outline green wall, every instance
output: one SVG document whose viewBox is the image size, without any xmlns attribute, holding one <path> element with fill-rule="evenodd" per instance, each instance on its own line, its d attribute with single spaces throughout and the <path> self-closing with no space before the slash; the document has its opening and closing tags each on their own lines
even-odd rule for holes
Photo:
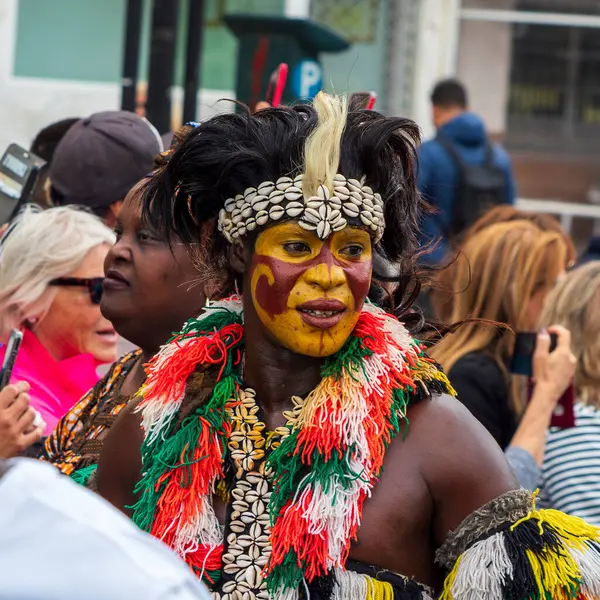
<svg viewBox="0 0 600 600">
<path fill-rule="evenodd" d="M 388 0 L 380 0 L 375 38 L 373 43 L 365 43 L 355 42 L 347 51 L 337 54 L 323 55 L 322 60 L 324 72 L 324 84 L 327 91 L 341 93 L 346 92 L 375 91 L 378 95 L 378 108 L 383 108 L 385 88 L 386 51 L 388 35 L 387 27 L 388 11 Z"/>
<path fill-rule="evenodd" d="M 121 76 L 126 0 L 19 0 L 14 74 L 18 76 L 117 83 Z M 235 80 L 236 40 L 222 24 L 216 24 L 219 3 L 228 12 L 256 12 L 282 14 L 284 0 L 207 0 L 207 15 L 211 22 L 205 30 L 202 82 L 203 88 L 218 89 L 233 89 Z M 148 49 L 151 15 L 151 1 L 144 0 L 144 8 L 139 77 L 145 81 L 148 65 Z M 176 71 L 176 82 L 180 84 L 183 76 L 183 58 L 185 47 L 185 35 L 180 35 Z M 187 0 L 181 0 L 182 7 L 181 14 L 185 15 Z M 182 17 L 180 25 L 184 32 L 184 22 Z"/>
<path fill-rule="evenodd" d="M 14 69 L 14 75 L 22 76 L 107 82 L 115 82 L 120 79 L 123 44 L 125 8 L 125 0 L 19 0 Z"/>
<path fill-rule="evenodd" d="M 126 0 L 19 0 L 14 72 L 18 76 L 116 83 L 120 81 L 122 61 Z M 375 90 L 381 97 L 384 92 L 385 72 L 385 49 L 387 37 L 387 0 L 381 0 L 375 41 L 371 43 L 356 43 L 345 53 L 323 56 L 324 80 L 327 89 L 338 92 Z M 202 88 L 227 90 L 235 88 L 236 40 L 218 20 L 219 6 L 227 12 L 254 12 L 282 14 L 285 0 L 207 0 L 207 16 L 209 23 L 205 30 L 202 79 Z M 141 46 L 140 79 L 145 81 L 148 67 L 148 47 L 151 15 L 151 0 L 145 0 Z M 176 83 L 182 83 L 185 35 L 180 35 L 178 58 L 176 66 Z M 181 0 L 183 15 L 188 0 Z"/>
</svg>

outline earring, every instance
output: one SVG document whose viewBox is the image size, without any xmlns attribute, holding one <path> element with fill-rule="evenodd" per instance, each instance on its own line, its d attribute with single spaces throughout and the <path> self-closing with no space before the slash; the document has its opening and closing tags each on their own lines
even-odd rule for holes
<svg viewBox="0 0 600 600">
<path fill-rule="evenodd" d="M 205 303 L 205 307 L 209 307 L 210 305 L 211 300 L 210 299 L 207 295 Z"/>
<path fill-rule="evenodd" d="M 32 329 L 37 323 L 38 321 L 38 317 L 30 317 L 25 320 L 25 324 L 28 329 Z"/>
</svg>

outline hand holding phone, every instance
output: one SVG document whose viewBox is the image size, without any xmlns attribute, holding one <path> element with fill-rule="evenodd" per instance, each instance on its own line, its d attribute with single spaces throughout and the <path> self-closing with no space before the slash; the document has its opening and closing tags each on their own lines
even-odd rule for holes
<svg viewBox="0 0 600 600">
<path fill-rule="evenodd" d="M 538 335 L 538 339 L 533 359 L 533 379 L 536 386 L 542 386 L 558 396 L 562 394 L 572 382 L 575 374 L 576 364 L 576 358 L 571 349 L 571 332 L 561 326 L 551 326 L 547 332 L 542 332 Z M 556 343 L 552 344 L 552 336 L 556 337 Z"/>
<path fill-rule="evenodd" d="M 20 382 L 6 387 L 0 392 L 0 458 L 7 459 L 20 455 L 32 445 L 42 438 L 46 426 L 38 412 L 30 406 L 29 385 L 25 382 Z"/>
<path fill-rule="evenodd" d="M 7 345 L 0 373 L 0 391 L 4 389 L 10 382 L 11 375 L 15 365 L 16 360 L 23 338 L 23 333 L 15 328 L 11 333 Z"/>
<path fill-rule="evenodd" d="M 576 359 L 571 350 L 571 336 L 568 330 L 560 326 L 549 327 L 549 332 L 540 332 L 537 336 L 534 352 L 531 358 L 532 364 L 532 379 L 530 385 L 530 397 L 535 394 L 540 402 L 544 403 L 554 411 L 549 425 L 564 428 L 574 427 L 575 423 L 574 411 L 575 395 L 573 384 L 576 366 Z"/>
<path fill-rule="evenodd" d="M 534 355 L 538 341 L 538 332 L 516 332 L 515 341 L 510 367 L 510 372 L 517 375 L 523 375 L 529 377 L 533 377 L 533 365 Z M 558 337 L 556 333 L 550 333 L 550 343 L 549 352 L 553 352 L 557 345 Z"/>
</svg>

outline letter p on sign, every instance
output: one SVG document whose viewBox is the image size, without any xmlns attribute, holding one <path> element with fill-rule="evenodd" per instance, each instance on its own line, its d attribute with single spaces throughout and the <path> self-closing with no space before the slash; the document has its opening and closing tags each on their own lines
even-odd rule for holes
<svg viewBox="0 0 600 600">
<path fill-rule="evenodd" d="M 292 75 L 292 85 L 295 95 L 299 98 L 305 99 L 314 97 L 322 88 L 322 70 L 320 65 L 314 60 L 303 60 L 294 67 Z"/>
</svg>

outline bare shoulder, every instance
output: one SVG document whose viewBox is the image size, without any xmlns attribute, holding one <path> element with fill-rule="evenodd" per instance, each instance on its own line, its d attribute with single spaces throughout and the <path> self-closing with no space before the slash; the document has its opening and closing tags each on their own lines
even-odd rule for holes
<svg viewBox="0 0 600 600">
<path fill-rule="evenodd" d="M 410 426 L 406 442 L 418 447 L 421 467 L 430 485 L 451 483 L 453 478 L 458 476 L 462 479 L 494 480 L 510 486 L 517 485 L 502 450 L 487 431 L 462 403 L 450 396 L 444 394 L 434 396 L 428 401 L 417 404 L 410 408 L 408 414 Z M 503 488 L 500 493 L 507 490 Z"/>
<path fill-rule="evenodd" d="M 120 413 L 104 439 L 98 465 L 97 480 L 99 494 L 128 515 L 130 513 L 125 507 L 132 505 L 135 501 L 134 488 L 140 477 L 142 465 L 140 450 L 143 439 L 143 433 L 141 427 L 141 414 L 136 411 L 139 399 L 130 402 Z"/>
<path fill-rule="evenodd" d="M 465 517 L 491 500 L 508 491 L 519 487 L 501 448 L 487 431 L 460 402 L 448 395 L 437 395 L 430 400 L 413 406 L 409 411 L 410 428 L 405 442 L 412 447 L 412 452 L 418 456 L 420 470 L 434 502 L 436 538 L 441 543 L 449 531 L 456 528 Z"/>
</svg>

